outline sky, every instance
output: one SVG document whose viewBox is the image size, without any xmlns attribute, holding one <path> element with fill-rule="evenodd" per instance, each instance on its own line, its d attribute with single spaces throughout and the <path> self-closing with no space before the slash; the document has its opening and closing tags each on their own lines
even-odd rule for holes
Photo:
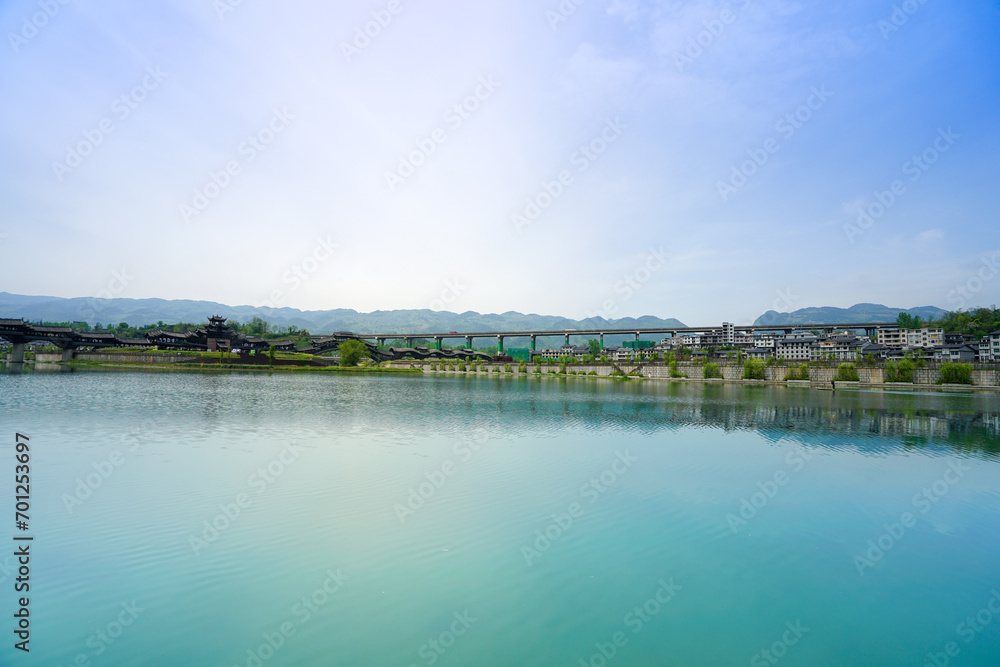
<svg viewBox="0 0 1000 667">
<path fill-rule="evenodd" d="M 1 0 L 0 10 L 0 290 L 35 296 L 199 299 L 238 305 L 370 311 L 403 308 L 489 312 L 514 311 L 571 317 L 673 316 L 690 325 L 751 321 L 766 311 L 870 302 L 905 308 L 932 304 L 949 310 L 1000 303 L 1000 4 L 994 1 L 876 0 L 803 3 L 760 0 L 661 2 L 642 0 L 484 0 L 476 2 L 195 0 L 148 3 L 74 0 Z"/>
</svg>

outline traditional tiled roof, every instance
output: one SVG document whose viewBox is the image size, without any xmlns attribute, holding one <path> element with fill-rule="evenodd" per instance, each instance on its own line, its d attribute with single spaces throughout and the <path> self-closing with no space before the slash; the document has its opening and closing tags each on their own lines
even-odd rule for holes
<svg viewBox="0 0 1000 667">
<path fill-rule="evenodd" d="M 101 331 L 86 331 L 84 332 L 78 332 L 78 336 L 88 339 L 112 340 L 118 338 L 114 333 Z"/>
<path fill-rule="evenodd" d="M 31 331 L 38 333 L 73 333 L 74 330 L 70 327 L 37 326 L 31 325 Z"/>
</svg>

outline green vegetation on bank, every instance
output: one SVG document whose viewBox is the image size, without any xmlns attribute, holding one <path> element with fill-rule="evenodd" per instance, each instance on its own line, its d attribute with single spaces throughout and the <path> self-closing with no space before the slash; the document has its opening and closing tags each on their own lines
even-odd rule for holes
<svg viewBox="0 0 1000 667">
<path fill-rule="evenodd" d="M 972 364 L 966 363 L 958 363 L 950 362 L 943 364 L 940 368 L 941 378 L 938 383 L 955 384 L 963 384 L 972 385 L 972 373 L 973 369 Z"/>
<path fill-rule="evenodd" d="M 353 374 L 358 373 L 419 374 L 423 372 L 421 368 L 402 368 L 398 367 L 364 366 L 347 367 L 339 366 L 275 366 L 252 364 L 224 363 L 168 363 L 125 361 L 121 362 L 103 361 L 86 361 L 74 359 L 60 363 L 67 366 L 81 368 L 123 368 L 203 370 L 250 370 L 259 371 L 292 372 L 346 373 Z"/>
</svg>

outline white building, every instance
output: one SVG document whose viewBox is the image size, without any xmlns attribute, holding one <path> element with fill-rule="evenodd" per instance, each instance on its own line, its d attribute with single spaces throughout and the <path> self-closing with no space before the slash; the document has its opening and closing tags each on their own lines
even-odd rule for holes
<svg viewBox="0 0 1000 667">
<path fill-rule="evenodd" d="M 879 328 L 877 334 L 877 342 L 887 347 L 900 349 L 908 347 L 935 347 L 945 344 L 943 329 L 938 328 L 932 329 L 927 328 L 917 329 L 883 329 Z"/>
<path fill-rule="evenodd" d="M 786 335 L 777 341 L 775 356 L 782 359 L 798 361 L 807 361 L 811 360 L 811 352 L 812 346 L 819 340 L 815 336 L 810 333 L 794 333 Z"/>
<path fill-rule="evenodd" d="M 1000 330 L 989 333 L 981 339 L 979 345 L 979 361 L 984 362 L 1000 362 Z"/>
</svg>

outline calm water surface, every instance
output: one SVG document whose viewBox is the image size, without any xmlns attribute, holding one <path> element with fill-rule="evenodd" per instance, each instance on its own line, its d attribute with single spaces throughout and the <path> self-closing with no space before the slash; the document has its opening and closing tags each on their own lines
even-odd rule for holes
<svg viewBox="0 0 1000 667">
<path fill-rule="evenodd" d="M 1 540 L 13 545 L 14 433 L 30 435 L 32 452 L 31 653 L 13 649 L 14 563 L 9 545 L 0 556 L 4 626 L 1 665 L 541 665 L 855 665 L 1000 665 L 1000 400 L 997 396 L 813 391 L 805 388 L 555 379 L 92 372 L 0 374 Z"/>
</svg>

